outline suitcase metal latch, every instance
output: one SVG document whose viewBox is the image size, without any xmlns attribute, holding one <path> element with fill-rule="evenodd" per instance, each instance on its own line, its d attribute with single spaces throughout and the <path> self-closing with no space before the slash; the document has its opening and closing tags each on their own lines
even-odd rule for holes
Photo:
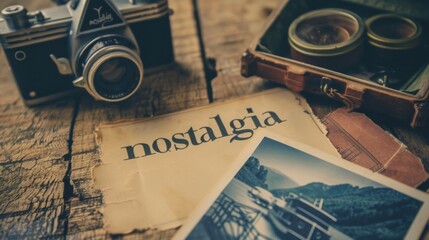
<svg viewBox="0 0 429 240">
<path fill-rule="evenodd" d="M 344 103 L 347 109 L 347 111 L 352 111 L 355 109 L 359 108 L 361 106 L 364 93 L 364 91 L 358 88 L 353 87 L 352 85 L 348 85 L 346 86 L 344 94 L 341 94 L 338 90 L 333 87 L 332 86 L 332 79 L 331 79 L 327 77 L 322 77 L 321 79 L 320 86 L 320 91 L 329 97 L 335 99 Z"/>
</svg>

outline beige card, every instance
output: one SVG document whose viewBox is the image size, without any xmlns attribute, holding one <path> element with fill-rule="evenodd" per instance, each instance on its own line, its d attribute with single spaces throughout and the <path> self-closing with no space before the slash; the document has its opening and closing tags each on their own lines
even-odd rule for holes
<svg viewBox="0 0 429 240">
<path fill-rule="evenodd" d="M 179 226 L 189 215 L 200 201 L 209 193 L 224 174 L 231 166 L 232 162 L 255 133 L 261 129 L 289 137 L 330 154 L 339 155 L 325 135 L 326 131 L 311 111 L 304 98 L 284 89 L 275 89 L 224 103 L 211 104 L 207 106 L 143 120 L 101 125 L 97 131 L 97 139 L 101 153 L 102 164 L 94 169 L 95 185 L 102 190 L 105 204 L 103 212 L 105 227 L 109 233 L 126 233 L 136 229 L 158 228 L 163 229 Z"/>
</svg>

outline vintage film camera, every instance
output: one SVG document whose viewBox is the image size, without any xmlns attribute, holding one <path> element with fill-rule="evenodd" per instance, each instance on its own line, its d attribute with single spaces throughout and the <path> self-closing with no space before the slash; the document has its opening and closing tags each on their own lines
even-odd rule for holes
<svg viewBox="0 0 429 240">
<path fill-rule="evenodd" d="M 83 88 L 97 100 L 112 102 L 117 102 L 128 98 L 136 92 L 142 83 L 144 74 L 173 64 L 174 57 L 169 17 L 171 11 L 166 0 L 72 0 L 66 5 L 59 6 L 30 13 L 23 6 L 17 5 L 8 7 L 2 10 L 2 18 L 0 22 L 0 41 L 19 89 L 26 105 L 30 106 L 39 104 L 62 97 L 75 91 L 76 87 Z"/>
</svg>

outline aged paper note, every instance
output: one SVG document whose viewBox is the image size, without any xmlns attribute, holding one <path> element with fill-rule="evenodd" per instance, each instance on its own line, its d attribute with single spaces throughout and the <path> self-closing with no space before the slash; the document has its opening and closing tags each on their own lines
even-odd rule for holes
<svg viewBox="0 0 429 240">
<path fill-rule="evenodd" d="M 252 136 L 259 130 L 272 131 L 299 141 L 330 154 L 339 155 L 325 135 L 326 131 L 312 113 L 304 98 L 284 89 L 275 89 L 224 103 L 219 103 L 144 120 L 117 123 L 100 126 L 97 131 L 97 140 L 100 148 L 102 164 L 94 169 L 95 185 L 102 190 L 105 204 L 103 212 L 105 227 L 109 233 L 126 233 L 136 229 L 156 228 L 163 229 L 179 226 L 188 216 L 199 202 L 210 192 Z"/>
<path fill-rule="evenodd" d="M 420 159 L 409 151 L 405 145 L 373 122 L 362 113 L 353 112 L 349 112 L 344 108 L 339 108 L 322 119 L 323 124 L 324 123 L 328 131 L 327 136 L 336 147 L 343 159 L 347 160 L 406 184 L 413 187 L 417 187 L 428 179 L 428 175 Z"/>
</svg>

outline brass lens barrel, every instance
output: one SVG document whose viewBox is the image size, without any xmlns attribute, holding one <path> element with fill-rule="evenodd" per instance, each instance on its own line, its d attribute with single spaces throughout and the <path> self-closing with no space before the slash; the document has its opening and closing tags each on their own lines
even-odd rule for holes
<svg viewBox="0 0 429 240">
<path fill-rule="evenodd" d="M 367 31 L 368 53 L 371 57 L 371 61 L 373 64 L 381 66 L 394 67 L 413 64 L 420 59 L 421 51 L 418 50 L 422 44 L 422 27 L 418 22 L 400 15 L 392 14 L 380 14 L 368 18 L 366 22 Z"/>
<path fill-rule="evenodd" d="M 291 54 L 293 59 L 318 66 L 336 70 L 340 70 L 348 67 L 359 61 L 363 51 L 364 24 L 361 18 L 353 12 L 341 9 L 321 9 L 305 13 L 293 21 L 289 28 L 288 35 L 289 44 L 291 48 Z"/>
<path fill-rule="evenodd" d="M 381 48 L 397 50 L 404 50 L 408 49 L 413 48 L 421 44 L 421 39 L 422 29 L 419 23 L 415 22 L 408 18 L 394 14 L 379 14 L 381 15 L 376 15 L 370 18 L 366 21 L 368 42 L 372 45 Z"/>
</svg>

